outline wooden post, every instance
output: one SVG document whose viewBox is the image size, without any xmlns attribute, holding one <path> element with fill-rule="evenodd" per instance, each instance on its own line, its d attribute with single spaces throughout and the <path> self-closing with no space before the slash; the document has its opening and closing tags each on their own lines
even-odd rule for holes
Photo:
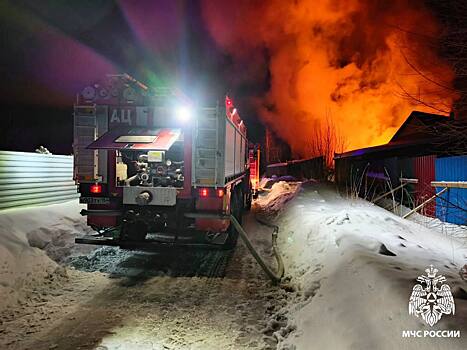
<svg viewBox="0 0 467 350">
<path fill-rule="evenodd" d="M 441 191 L 437 193 L 427 200 L 403 216 L 404 219 L 408 217 L 423 207 L 427 204 L 434 200 L 434 199 L 438 197 L 449 189 L 449 187 L 444 187 Z"/>
<path fill-rule="evenodd" d="M 403 188 L 405 185 L 410 184 L 414 184 L 418 183 L 418 179 L 414 179 L 400 178 L 401 185 L 400 185 L 393 189 L 377 197 L 377 198 L 371 201 L 374 203 L 387 196 L 393 193 L 399 189 Z"/>
<path fill-rule="evenodd" d="M 432 181 L 431 184 L 432 187 L 443 187 L 456 188 L 462 188 L 467 189 L 467 181 Z"/>
</svg>

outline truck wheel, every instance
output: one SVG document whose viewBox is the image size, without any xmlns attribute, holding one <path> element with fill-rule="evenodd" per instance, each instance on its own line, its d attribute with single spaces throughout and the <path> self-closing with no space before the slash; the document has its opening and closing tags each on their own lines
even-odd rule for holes
<svg viewBox="0 0 467 350">
<path fill-rule="evenodd" d="M 241 187 L 239 187 L 236 192 L 237 194 L 237 202 L 239 207 L 238 208 L 238 212 L 236 217 L 239 223 L 242 224 L 243 214 L 243 212 L 245 209 L 244 195 Z"/>
<path fill-rule="evenodd" d="M 231 213 L 237 220 L 241 225 L 242 221 L 242 202 L 243 202 L 241 194 L 242 193 L 235 188 L 231 196 L 230 209 L 231 207 Z M 230 224 L 228 231 L 228 236 L 226 241 L 224 244 L 224 249 L 234 249 L 237 243 L 239 234 L 235 228 L 233 224 Z"/>
<path fill-rule="evenodd" d="M 251 210 L 252 202 L 252 194 L 253 190 L 251 182 L 248 176 L 244 186 L 243 187 L 243 192 L 244 190 L 243 197 L 243 204 L 244 210 L 249 211 Z"/>
<path fill-rule="evenodd" d="M 251 210 L 252 202 L 252 196 L 251 192 L 247 192 L 249 193 L 244 194 L 244 208 L 246 211 L 250 211 Z"/>
</svg>

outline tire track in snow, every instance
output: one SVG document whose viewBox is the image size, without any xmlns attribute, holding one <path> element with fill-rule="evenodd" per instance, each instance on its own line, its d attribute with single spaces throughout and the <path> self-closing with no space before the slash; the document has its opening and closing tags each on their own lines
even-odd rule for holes
<svg viewBox="0 0 467 350">
<path fill-rule="evenodd" d="M 34 349 L 159 349 L 275 349 L 275 342 L 264 338 L 263 330 L 268 322 L 264 319 L 271 313 L 267 310 L 276 303 L 276 292 L 240 241 L 235 252 L 223 251 L 195 251 L 150 253 L 121 251 L 111 248 L 101 248 L 89 255 L 72 259 L 69 264 L 77 269 L 70 272 L 70 280 L 61 287 L 61 298 L 50 296 L 43 306 L 47 317 L 45 322 L 37 320 L 34 333 L 26 334 L 6 348 L 15 350 Z M 269 232 L 265 232 L 255 225 L 254 220 L 247 220 L 246 226 L 263 253 L 268 251 Z M 18 327 L 17 333 L 26 333 L 30 324 L 17 322 L 10 325 L 6 331 L 13 340 L 12 327 Z M 268 236 L 255 238 L 257 234 Z M 54 314 L 46 314 L 53 309 Z"/>
</svg>

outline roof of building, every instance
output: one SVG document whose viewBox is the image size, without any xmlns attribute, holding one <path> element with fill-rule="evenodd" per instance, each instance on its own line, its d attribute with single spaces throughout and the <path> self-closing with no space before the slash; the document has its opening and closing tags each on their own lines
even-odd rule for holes
<svg viewBox="0 0 467 350">
<path fill-rule="evenodd" d="M 417 111 L 413 111 L 407 118 L 398 130 L 387 144 L 354 150 L 335 155 L 334 159 L 351 158 L 362 158 L 382 157 L 405 156 L 419 156 L 440 153 L 450 152 L 449 146 L 451 141 L 456 142 L 455 140 L 446 139 L 445 135 L 448 130 L 450 124 L 455 123 L 454 119 L 444 115 L 433 114 Z M 445 140 L 443 142 L 439 141 L 441 139 Z"/>
<path fill-rule="evenodd" d="M 388 143 L 403 141 L 408 141 L 416 139 L 423 139 L 432 136 L 436 129 L 452 121 L 451 117 L 436 114 L 432 114 L 418 111 L 413 111 L 407 118 Z"/>
<path fill-rule="evenodd" d="M 349 158 L 358 157 L 365 158 L 373 156 L 379 156 L 377 157 L 388 156 L 395 156 L 412 151 L 409 153 L 417 153 L 417 149 L 420 149 L 430 144 L 430 140 L 426 139 L 425 140 L 407 141 L 402 141 L 394 142 L 382 145 L 358 149 L 338 154 L 335 154 L 334 159 Z"/>
</svg>

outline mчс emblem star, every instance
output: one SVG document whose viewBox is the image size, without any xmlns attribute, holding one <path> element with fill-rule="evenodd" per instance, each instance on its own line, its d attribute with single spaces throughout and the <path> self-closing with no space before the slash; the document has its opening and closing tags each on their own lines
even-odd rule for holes
<svg viewBox="0 0 467 350">
<path fill-rule="evenodd" d="M 409 314 L 417 317 L 421 317 L 428 325 L 432 326 L 440 320 L 443 314 L 455 314 L 455 306 L 450 287 L 446 284 L 441 284 L 447 280 L 443 275 L 436 276 L 438 270 L 433 267 L 433 264 L 427 269 L 425 271 L 428 276 L 422 275 L 417 278 L 417 281 L 422 283 L 414 285 L 409 302 Z"/>
</svg>

